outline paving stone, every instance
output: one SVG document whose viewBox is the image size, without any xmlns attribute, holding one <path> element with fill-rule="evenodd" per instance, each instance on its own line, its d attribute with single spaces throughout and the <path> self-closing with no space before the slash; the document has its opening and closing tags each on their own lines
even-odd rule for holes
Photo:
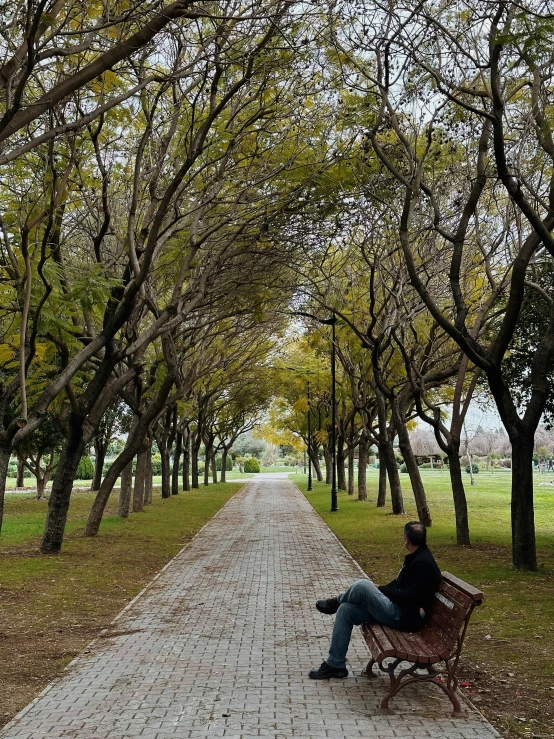
<svg viewBox="0 0 554 739">
<path fill-rule="evenodd" d="M 166 739 L 273 737 L 277 739 L 340 739 L 358 737 L 369 739 L 471 739 L 496 739 L 500 735 L 469 705 L 467 719 L 450 719 L 451 704 L 439 689 L 429 685 L 412 685 L 390 702 L 395 713 L 382 717 L 376 711 L 386 687 L 388 678 L 383 674 L 370 681 L 361 673 L 368 659 L 368 650 L 356 629 L 349 652 L 349 677 L 342 681 L 310 681 L 306 674 L 326 657 L 333 618 L 321 614 L 314 608 L 316 598 L 336 595 L 363 573 L 294 485 L 279 476 L 254 478 L 232 499 L 114 622 L 114 636 L 106 634 L 70 665 L 67 671 L 0 732 L 0 739 Z"/>
</svg>

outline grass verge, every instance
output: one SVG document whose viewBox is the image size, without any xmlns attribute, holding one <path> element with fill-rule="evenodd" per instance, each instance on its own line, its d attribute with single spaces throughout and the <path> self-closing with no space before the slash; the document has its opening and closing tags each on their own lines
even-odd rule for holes
<svg viewBox="0 0 554 739">
<path fill-rule="evenodd" d="M 6 723 L 64 669 L 70 660 L 75 657 L 194 535 L 240 487 L 241 483 L 228 483 L 188 492 L 163 501 L 158 495 L 144 513 L 133 514 L 126 520 L 116 517 L 117 495 L 108 504 L 99 535 L 94 538 L 83 538 L 82 533 L 94 496 L 86 493 L 74 494 L 69 513 L 66 537 L 61 555 L 47 556 L 39 554 L 38 549 L 46 511 L 46 503 L 23 495 L 7 495 L 4 528 L 0 541 L 0 661 L 2 667 L 0 686 L 0 727 Z"/>
<path fill-rule="evenodd" d="M 481 589 L 485 597 L 483 605 L 475 611 L 469 627 L 460 667 L 462 689 L 506 739 L 522 738 L 549 739 L 554 736 L 554 603 L 552 595 L 554 579 L 554 490 L 536 486 L 535 510 L 539 567 L 537 572 L 516 572 L 511 565 L 510 538 L 510 477 L 508 473 L 478 474 L 474 488 L 467 484 L 467 491 L 472 547 L 456 547 L 453 507 L 448 475 L 437 471 L 422 471 L 433 520 L 427 539 L 441 569 L 449 571 Z M 314 492 L 305 494 L 313 506 L 371 578 L 380 584 L 395 577 L 403 559 L 402 528 L 405 521 L 417 518 L 407 476 L 401 476 L 407 516 L 393 516 L 388 509 L 376 509 L 377 473 L 371 470 L 368 482 L 368 502 L 361 502 L 340 491 L 338 512 L 330 513 L 330 487 L 320 483 L 314 483 Z M 292 479 L 305 491 L 305 480 Z"/>
</svg>

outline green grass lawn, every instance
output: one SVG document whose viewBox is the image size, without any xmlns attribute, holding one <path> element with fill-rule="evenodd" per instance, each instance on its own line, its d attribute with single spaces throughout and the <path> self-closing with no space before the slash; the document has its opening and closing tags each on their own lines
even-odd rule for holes
<svg viewBox="0 0 554 739">
<path fill-rule="evenodd" d="M 554 736 L 554 488 L 538 487 L 538 483 L 550 479 L 547 475 L 536 474 L 535 509 L 539 568 L 537 572 L 516 572 L 511 565 L 510 530 L 510 491 L 511 477 L 509 471 L 481 472 L 475 476 L 476 486 L 470 486 L 469 476 L 465 477 L 472 547 L 456 547 L 454 513 L 448 472 L 421 470 L 428 497 L 433 524 L 428 533 L 428 541 L 441 567 L 482 589 L 485 599 L 472 618 L 464 651 L 464 668 L 469 676 L 471 697 L 475 699 L 504 735 L 512 737 Z M 314 492 L 305 494 L 310 502 L 372 579 L 381 584 L 395 577 L 404 556 L 402 528 L 406 521 L 417 518 L 408 475 L 401 474 L 406 516 L 393 516 L 388 508 L 376 509 L 378 474 L 373 468 L 368 475 L 368 502 L 361 502 L 343 492 L 339 493 L 339 512 L 330 513 L 330 487 L 322 483 L 314 483 Z M 307 478 L 292 479 L 305 491 Z"/>
</svg>

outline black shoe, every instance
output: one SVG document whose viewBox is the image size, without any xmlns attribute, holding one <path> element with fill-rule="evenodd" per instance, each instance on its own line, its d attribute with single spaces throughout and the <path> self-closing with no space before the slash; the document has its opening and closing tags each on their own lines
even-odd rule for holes
<svg viewBox="0 0 554 739">
<path fill-rule="evenodd" d="M 331 615 L 337 613 L 340 604 L 337 598 L 330 598 L 332 599 L 320 600 L 316 602 L 316 608 L 322 613 Z"/>
<path fill-rule="evenodd" d="M 309 678 L 315 680 L 320 680 L 334 678 L 342 679 L 348 677 L 348 670 L 345 668 L 340 668 L 329 665 L 325 660 L 319 669 L 310 671 L 309 674 Z"/>
</svg>

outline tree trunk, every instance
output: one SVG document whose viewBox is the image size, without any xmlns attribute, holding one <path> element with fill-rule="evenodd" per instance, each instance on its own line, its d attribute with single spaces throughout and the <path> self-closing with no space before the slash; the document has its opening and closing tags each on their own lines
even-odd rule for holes
<svg viewBox="0 0 554 739">
<path fill-rule="evenodd" d="M 170 459 L 170 452 L 171 450 L 169 445 L 165 444 L 160 450 L 161 462 L 161 497 L 164 499 L 171 497 L 171 482 Z"/>
<path fill-rule="evenodd" d="M 139 479 L 139 469 L 141 465 L 141 456 L 144 461 L 146 456 L 141 452 L 144 442 L 144 437 L 140 438 L 145 431 L 141 428 L 141 433 L 128 439 L 126 446 L 114 461 L 108 470 L 92 506 L 85 530 L 85 536 L 95 536 L 98 532 L 106 504 L 118 477 L 122 475 L 122 487 L 123 485 L 123 476 L 130 473 L 125 471 L 128 466 L 132 472 L 133 459 L 138 451 L 137 465 L 133 495 L 133 511 L 136 497 L 140 492 L 141 496 L 137 503 L 141 507 L 137 509 L 141 511 L 144 499 L 144 483 L 141 489 L 136 486 Z M 129 511 L 131 495 L 131 489 L 128 488 L 128 503 L 124 500 L 122 504 L 120 495 L 120 505 L 123 511 Z M 132 477 L 128 482 L 131 487 Z M 144 482 L 144 471 L 142 477 Z"/>
<path fill-rule="evenodd" d="M 222 452 L 221 463 L 221 468 L 220 481 L 223 483 L 227 482 L 226 481 L 226 469 L 228 453 L 227 449 L 224 448 Z"/>
<path fill-rule="evenodd" d="M 137 419 L 128 437 L 125 448 L 111 466 L 104 479 L 95 499 L 85 530 L 85 535 L 92 536 L 97 534 L 105 507 L 116 480 L 138 452 L 137 465 L 133 498 L 133 511 L 139 511 L 143 509 L 145 489 L 145 480 L 147 456 L 151 453 L 151 436 L 149 428 L 154 421 L 157 414 L 161 411 L 174 382 L 174 374 L 169 371 L 156 397 L 141 417 Z"/>
<path fill-rule="evenodd" d="M 65 528 L 72 490 L 78 466 L 84 451 L 83 427 L 81 421 L 72 419 L 70 423 L 70 431 L 59 460 L 54 478 L 48 505 L 48 511 L 40 551 L 45 554 L 52 554 L 60 552 L 62 545 Z"/>
<path fill-rule="evenodd" d="M 133 459 L 132 461 L 123 468 L 121 475 L 120 492 L 119 496 L 118 515 L 124 518 L 127 518 L 129 514 L 132 489 L 132 473 Z"/>
<path fill-rule="evenodd" d="M 32 471 L 35 477 L 37 491 L 36 498 L 41 499 L 44 494 L 44 486 L 43 479 L 44 475 L 43 470 L 41 465 L 42 459 L 42 453 L 38 452 L 34 461 L 31 457 L 31 460 L 33 464 L 33 469 Z"/>
<path fill-rule="evenodd" d="M 332 480 L 332 455 L 329 449 L 327 444 L 323 444 L 323 452 L 325 463 L 325 483 L 330 485 Z"/>
<path fill-rule="evenodd" d="M 0 446 L 0 534 L 2 530 L 4 507 L 5 492 L 9 461 L 11 454 L 11 448 Z"/>
<path fill-rule="evenodd" d="M 51 465 L 52 455 L 51 456 L 49 462 L 45 467 L 44 472 L 41 467 L 40 464 L 42 458 L 40 454 L 37 457 L 36 475 L 35 473 L 37 492 L 36 497 L 39 501 L 44 499 L 46 486 L 50 478 L 52 469 Z"/>
<path fill-rule="evenodd" d="M 200 442 L 197 438 L 198 434 L 196 431 L 193 438 L 192 448 L 191 467 L 191 485 L 193 489 L 199 489 L 199 480 L 198 461 Z"/>
<path fill-rule="evenodd" d="M 171 492 L 172 495 L 177 495 L 179 491 L 179 468 L 182 451 L 182 438 L 183 436 L 181 431 L 177 431 L 173 462 Z"/>
<path fill-rule="evenodd" d="M 217 468 L 217 456 L 215 452 L 212 458 L 212 482 L 216 485 L 218 481 Z"/>
<path fill-rule="evenodd" d="M 378 444 L 379 467 L 377 507 L 383 507 L 386 505 L 387 479 L 386 448 L 386 442 Z M 396 469 L 396 460 L 394 465 Z M 394 450 L 393 455 L 394 457 Z"/>
<path fill-rule="evenodd" d="M 149 444 L 145 456 L 145 471 L 144 494 L 144 506 L 151 505 L 153 498 L 153 483 L 152 460 L 152 452 L 151 439 L 149 439 Z"/>
<path fill-rule="evenodd" d="M 24 487 L 24 478 L 25 464 L 25 460 L 23 456 L 17 455 L 17 465 L 16 488 L 18 489 Z"/>
<path fill-rule="evenodd" d="M 473 487 L 475 484 L 473 466 L 472 456 L 469 447 L 467 449 L 468 464 L 470 477 L 470 482 Z"/>
<path fill-rule="evenodd" d="M 205 453 L 204 466 L 204 480 L 203 482 L 204 486 L 209 486 L 210 467 L 213 451 L 213 447 L 211 443 L 206 445 Z"/>
<path fill-rule="evenodd" d="M 97 493 L 85 527 L 85 536 L 94 536 L 98 533 L 104 510 L 117 479 L 121 475 L 121 485 L 118 511 L 120 515 L 128 514 L 131 502 L 132 490 L 132 468 L 133 460 L 141 446 L 140 440 L 134 439 L 118 456 L 108 470 Z M 133 496 L 133 507 L 134 505 L 134 495 L 138 492 L 136 484 L 137 480 L 136 474 Z M 140 462 L 140 453 L 137 459 L 137 472 Z M 121 494 L 128 496 L 127 500 L 121 498 Z M 143 496 L 139 503 L 143 505 Z"/>
<path fill-rule="evenodd" d="M 514 568 L 521 570 L 537 570 L 534 512 L 533 474 L 532 465 L 534 438 L 534 433 L 518 435 L 511 435 L 510 439 L 512 444 L 512 485 L 511 500 L 512 552 Z"/>
<path fill-rule="evenodd" d="M 142 449 L 137 455 L 137 459 L 135 475 L 135 480 L 133 498 L 133 512 L 142 512 L 144 503 L 145 478 L 146 472 L 146 450 Z"/>
<path fill-rule="evenodd" d="M 337 439 L 337 453 L 336 457 L 337 461 L 337 486 L 338 490 L 347 490 L 347 485 L 345 469 L 345 450 L 344 437 L 338 434 Z"/>
<path fill-rule="evenodd" d="M 323 482 L 323 477 L 319 460 L 318 449 L 313 449 L 310 455 L 309 454 L 312 464 L 313 468 L 317 482 Z"/>
<path fill-rule="evenodd" d="M 187 428 L 183 432 L 183 491 L 190 491 L 190 448 L 191 450 L 190 441 L 190 433 Z"/>
<path fill-rule="evenodd" d="M 400 478 L 393 446 L 391 440 L 387 440 L 384 445 L 385 459 L 385 465 L 390 489 L 392 509 L 393 514 L 397 515 L 401 515 L 405 513 L 403 502 L 403 498 Z"/>
<path fill-rule="evenodd" d="M 95 491 L 99 490 L 102 481 L 103 471 L 107 447 L 102 440 L 94 439 L 95 459 L 95 466 L 91 490 Z"/>
<path fill-rule="evenodd" d="M 365 438 L 361 437 L 358 447 L 358 500 L 367 500 L 367 467 L 368 445 Z"/>
<path fill-rule="evenodd" d="M 401 409 L 397 406 L 397 401 L 393 401 L 393 410 L 395 426 L 398 436 L 400 449 L 409 474 L 417 510 L 419 521 L 428 527 L 432 525 L 432 520 L 430 514 L 425 492 L 415 457 L 412 450 L 408 431 L 406 427 Z"/>
<path fill-rule="evenodd" d="M 348 495 L 353 496 L 355 490 L 354 477 L 354 449 L 349 447 L 348 454 Z"/>
<path fill-rule="evenodd" d="M 456 533 L 457 545 L 464 546 L 470 546 L 470 539 L 466 496 L 462 476 L 461 465 L 459 453 L 459 443 L 454 440 L 449 443 L 448 457 L 449 463 L 449 471 L 453 496 L 456 524 Z"/>
<path fill-rule="evenodd" d="M 381 393 L 377 391 L 376 395 L 378 415 L 379 434 L 384 460 L 380 459 L 380 468 L 383 461 L 385 465 L 389 482 L 391 498 L 392 510 L 393 514 L 398 515 L 404 514 L 403 498 L 398 469 L 393 446 L 393 442 L 395 434 L 394 424 L 392 421 L 387 427 L 387 414 L 385 400 Z M 379 506 L 379 496 L 377 503 Z"/>
</svg>

